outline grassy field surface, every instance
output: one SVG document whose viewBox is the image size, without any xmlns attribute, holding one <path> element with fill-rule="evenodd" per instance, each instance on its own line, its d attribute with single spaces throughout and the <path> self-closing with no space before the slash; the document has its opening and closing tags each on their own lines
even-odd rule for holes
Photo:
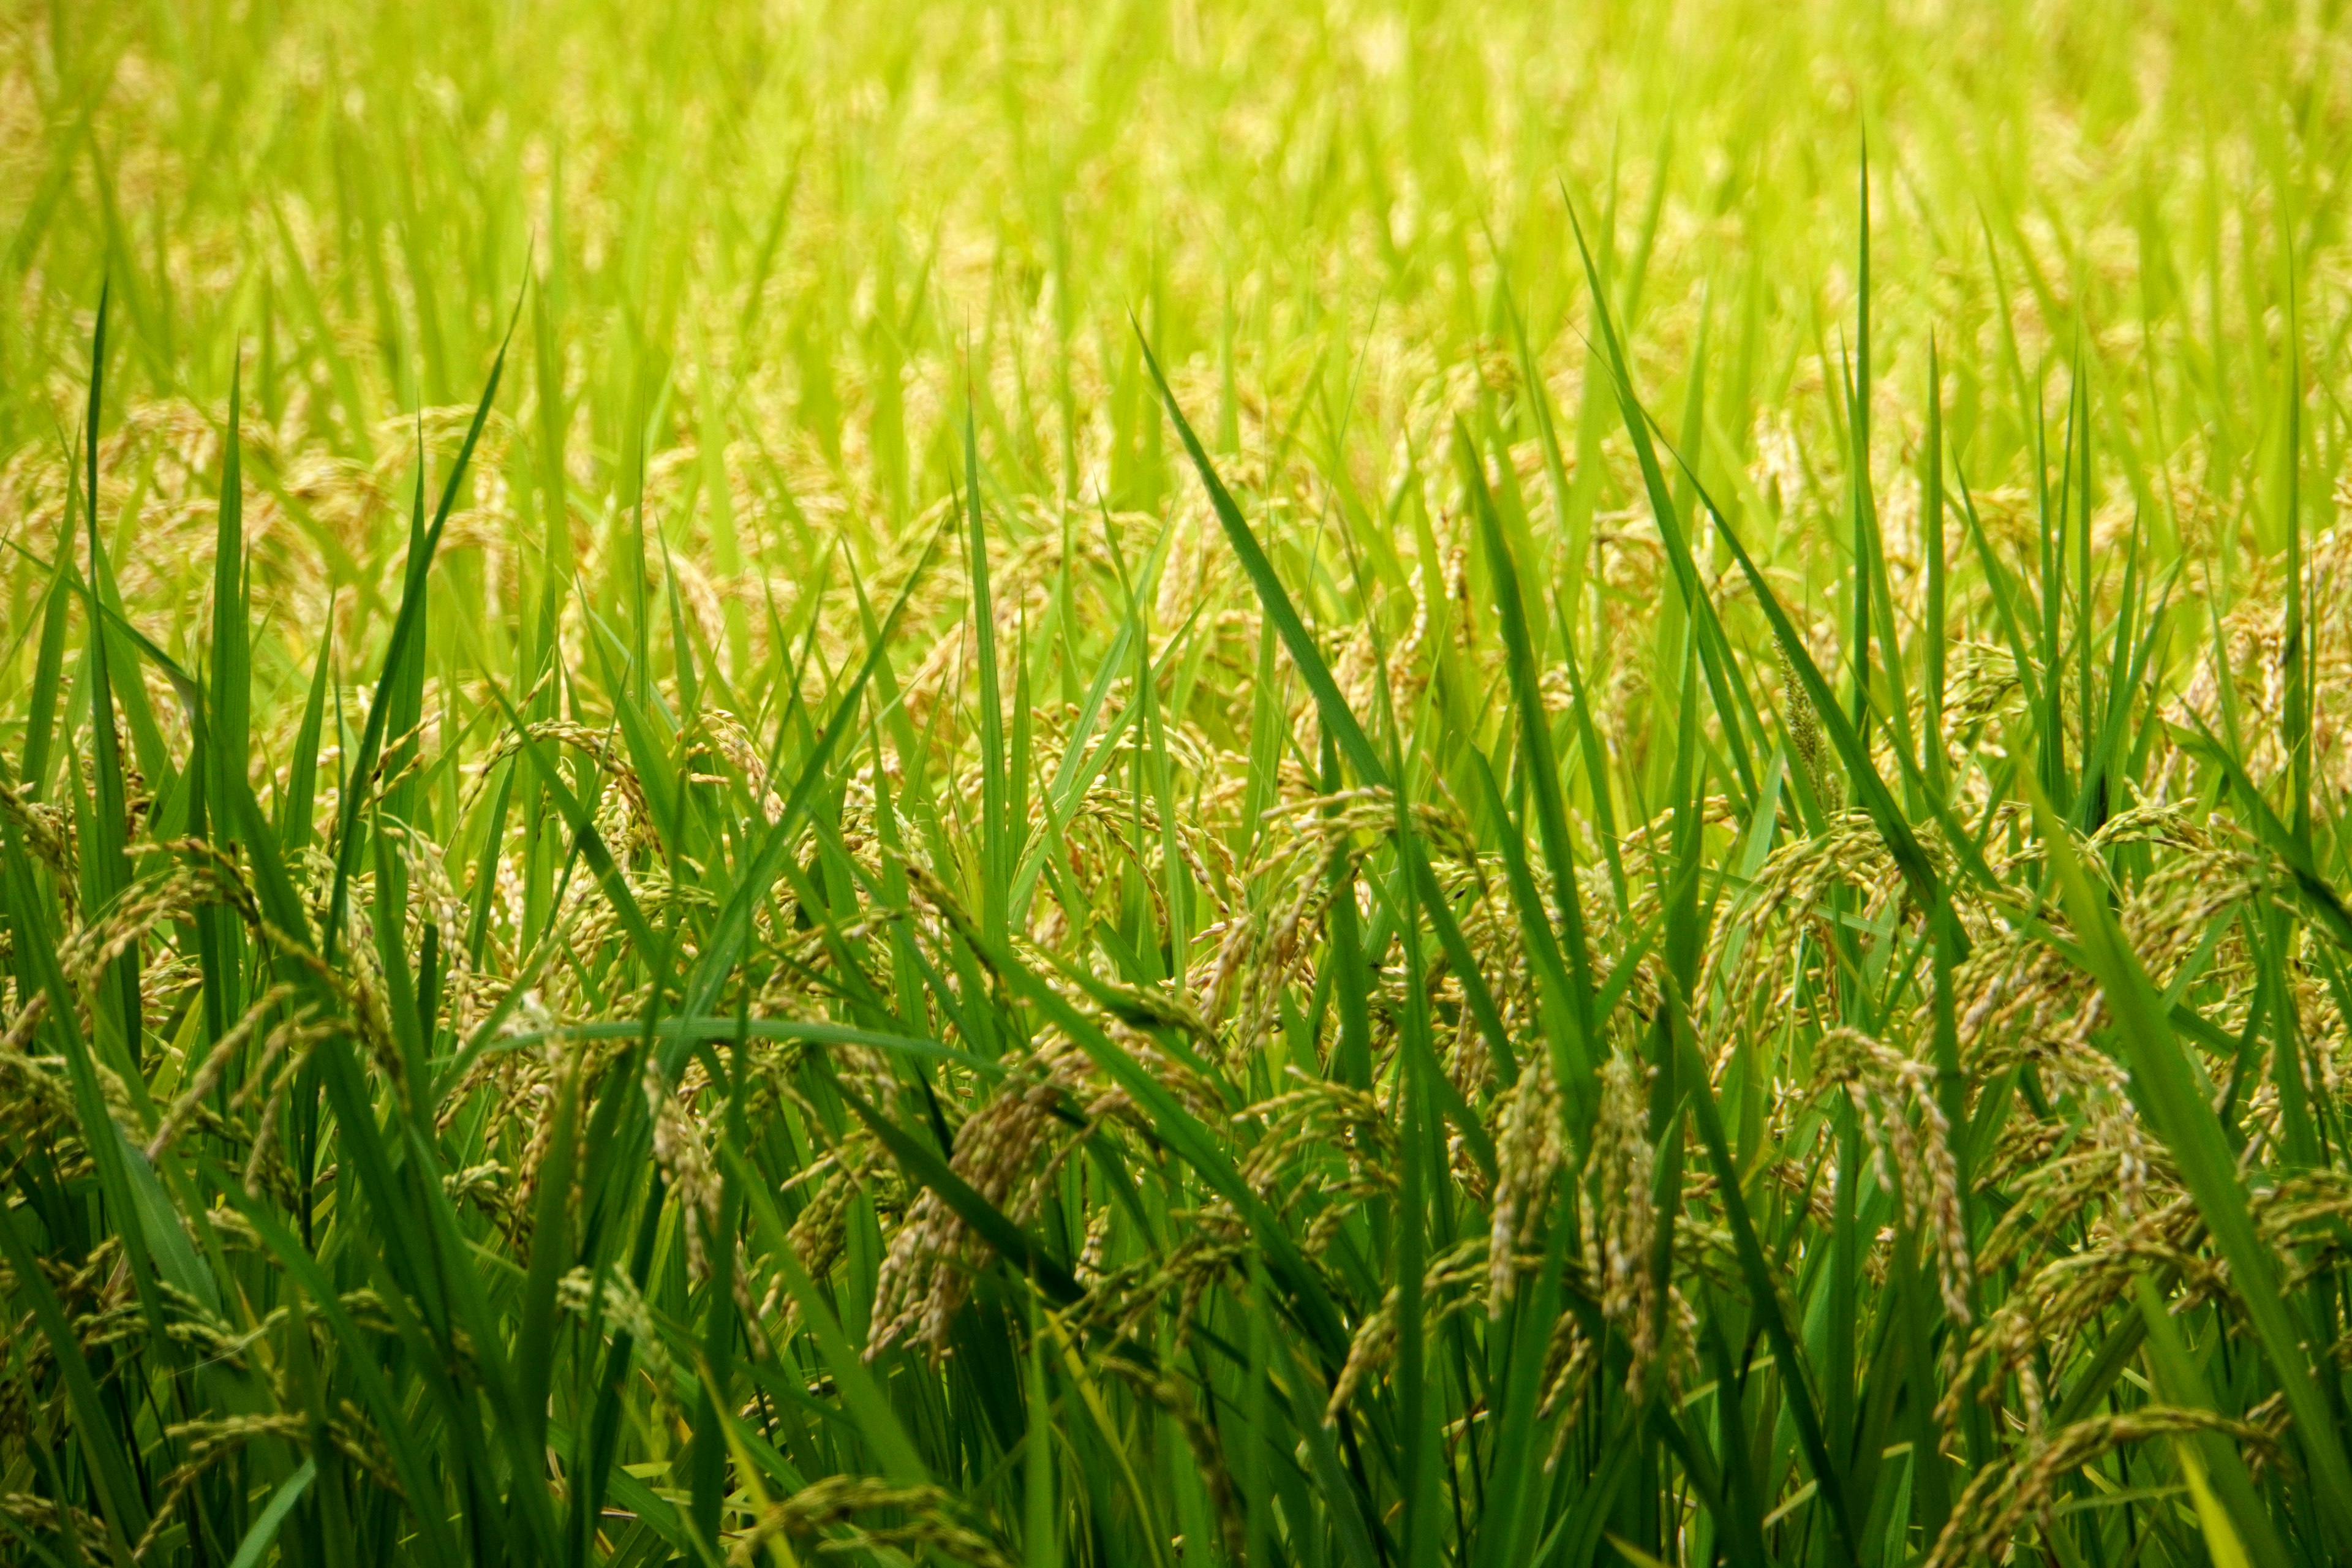
<svg viewBox="0 0 2352 1568">
<path fill-rule="evenodd" d="M 2352 1561 L 2352 754 L 2351 409 L 2352 19 L 2336 0 L 1703 0 L 1651 5 L 549 4 L 541 0 L 0 2 L 0 1561 L 10 1564 L 1397 1568 L 2315 1565 Z"/>
</svg>

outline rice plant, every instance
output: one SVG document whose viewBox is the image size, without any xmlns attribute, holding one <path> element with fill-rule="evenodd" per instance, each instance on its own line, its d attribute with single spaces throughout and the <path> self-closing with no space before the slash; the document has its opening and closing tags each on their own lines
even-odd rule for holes
<svg viewBox="0 0 2352 1568">
<path fill-rule="evenodd" d="M 0 11 L 0 1562 L 65 1565 L 965 1563 L 992 1568 L 2330 1563 L 2352 1560 L 2352 926 L 2341 713 L 2351 696 L 2344 170 L 2352 164 L 2352 48 L 2336 7 L 1699 4 L 1579 10 L 1231 7 L 393 6 L 190 5 Z"/>
</svg>

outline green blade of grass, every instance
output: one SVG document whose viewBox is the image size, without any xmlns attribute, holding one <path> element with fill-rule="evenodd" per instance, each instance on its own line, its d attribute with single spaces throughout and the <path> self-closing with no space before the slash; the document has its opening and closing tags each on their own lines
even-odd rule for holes
<svg viewBox="0 0 2352 1568">
<path fill-rule="evenodd" d="M 1315 699 L 1323 721 L 1360 777 L 1373 787 L 1393 787 L 1389 773 L 1346 701 L 1268 560 L 1182 414 L 1147 342 L 1141 352 L 1169 418 L 1176 427 L 1228 540 Z M 1445 951 L 1481 1032 L 1507 1057 L 1509 1048 L 1497 1005 L 1423 855 L 1408 832 L 1399 846 L 1424 912 Z M 1471 1117 L 1465 1116 L 1458 1124 L 1475 1147 L 1483 1142 L 1482 1163 L 1492 1170 L 1491 1142 Z"/>
<path fill-rule="evenodd" d="M 249 642 L 250 586 L 245 563 L 239 405 L 242 363 L 233 371 L 215 549 L 214 615 L 209 689 L 214 701 L 208 741 L 221 774 L 244 779 L 248 766 L 251 677 Z"/>
<path fill-rule="evenodd" d="M 982 805 L 983 833 L 982 919 L 992 935 L 1003 941 L 1007 929 L 1006 892 L 1010 877 L 1004 745 L 1004 720 L 996 653 L 993 605 L 990 595 L 988 549 L 981 494 L 982 481 L 977 448 L 975 415 L 966 406 L 963 437 L 970 577 L 979 683 L 978 723 L 982 752 Z"/>
<path fill-rule="evenodd" d="M 1696 1086 L 1688 1100 L 1717 1183 L 1735 1247 L 1735 1257 L 1750 1295 L 1750 1307 L 1773 1351 L 1780 1373 L 1779 1381 L 1814 1479 L 1831 1515 L 1831 1534 L 1841 1560 L 1852 1567 L 1863 1561 L 1857 1529 L 1845 1491 L 1843 1470 L 1832 1454 L 1821 1412 L 1807 1380 L 1806 1363 L 1782 1307 L 1773 1264 L 1768 1259 L 1756 1231 L 1721 1123 L 1720 1113 L 1702 1063 L 1694 1049 L 1685 1053 L 1684 1073 Z"/>
<path fill-rule="evenodd" d="M 2207 1473 L 2227 1510 L 2231 1526 L 2261 1568 L 2283 1568 L 2293 1560 L 2261 1502 L 2237 1448 L 2221 1433 L 2205 1433 L 2190 1439 L 2202 1454 Z M 2146 1337 L 2147 1359 L 2160 1398 L 2185 1408 L 2213 1411 L 2219 1408 L 2182 1339 L 2179 1327 L 2146 1275 L 2133 1281 L 2133 1297 Z"/>
<path fill-rule="evenodd" d="M 230 1561 L 229 1568 L 261 1568 L 283 1523 L 305 1494 L 318 1473 L 315 1459 L 306 1459 L 301 1466 L 275 1489 L 260 1513 L 254 1520 L 240 1541 L 235 1556 Z"/>
<path fill-rule="evenodd" d="M 575 1156 L 577 1071 L 563 1075 L 557 1089 L 550 1146 L 538 1173 L 538 1198 L 532 1228 L 529 1268 L 514 1337 L 516 1404 L 528 1427 L 527 1436 L 532 1447 L 544 1447 L 549 1398 L 555 1369 L 558 1285 L 573 1258 L 570 1225 L 572 1162 Z"/>
<path fill-rule="evenodd" d="M 1574 983 L 1569 997 L 1581 1036 L 1590 1036 L 1591 1020 L 1585 1010 L 1591 989 L 1591 964 L 1580 904 L 1574 856 L 1550 742 L 1550 721 L 1544 707 L 1535 654 L 1516 564 L 1502 532 L 1475 452 L 1458 431 L 1465 478 L 1498 585 L 1498 598 L 1512 687 L 1519 715 L 1523 768 L 1552 877 L 1558 918 L 1565 936 L 1565 956 Z"/>
<path fill-rule="evenodd" d="M 1628 434 L 1633 441 L 1651 510 L 1668 553 L 1683 603 L 1697 631 L 1697 656 L 1706 675 L 1744 799 L 1752 799 L 1756 785 L 1747 731 L 1756 719 L 1729 654 L 1727 637 L 1702 584 L 1643 415 L 1636 402 L 1619 333 L 1596 266 L 1571 203 L 1570 216 L 1593 303 L 1594 317 L 1607 355 L 1605 363 Z"/>
<path fill-rule="evenodd" d="M 359 830 L 366 800 L 372 795 L 377 763 L 386 738 L 386 729 L 404 682 L 422 679 L 420 628 L 427 595 L 427 578 L 462 483 L 497 395 L 513 331 L 511 320 L 429 526 L 411 535 L 414 542 L 403 574 L 404 589 L 377 687 L 348 776 L 356 787 L 346 789 L 340 803 L 334 850 L 335 879 L 322 936 L 322 952 L 331 962 L 337 950 L 342 910 L 359 848 Z"/>
<path fill-rule="evenodd" d="M 70 539 L 63 540 L 52 568 L 51 584 L 44 596 L 40 635 L 30 692 L 20 777 L 30 798 L 43 797 L 51 766 L 51 746 L 56 734 L 61 698 L 60 684 L 68 626 Z"/>
<path fill-rule="evenodd" d="M 2116 1019 L 2115 1037 L 2131 1069 L 2135 1097 L 2174 1158 L 2216 1245 L 2231 1266 L 2232 1292 L 2242 1302 L 2295 1423 L 2296 1438 L 2315 1478 L 2321 1519 L 2336 1551 L 2352 1550 L 2352 1477 L 2333 1417 L 2314 1380 L 2302 1338 L 2278 1292 L 2270 1250 L 2258 1237 L 2228 1144 L 2213 1109 L 2196 1087 L 2158 995 L 2084 873 L 2047 802 L 2037 802 L 2044 839 L 2089 972 L 2097 979 Z"/>
<path fill-rule="evenodd" d="M 105 384 L 107 329 L 111 281 L 103 286 L 94 322 L 87 411 L 82 440 L 86 464 L 82 502 L 89 569 L 85 582 L 87 646 L 83 668 L 90 700 L 92 773 L 95 798 L 89 847 L 83 855 L 91 903 L 101 907 L 119 898 L 131 880 L 127 820 L 128 800 L 101 584 L 105 558 L 99 531 L 100 429 Z M 102 1046 L 118 1044 L 122 1058 L 112 1065 L 130 1079 L 141 1077 L 130 1068 L 139 1058 L 142 1020 L 139 956 L 131 952 L 107 966 L 110 987 L 102 992 L 103 1010 L 97 1032 Z"/>
</svg>

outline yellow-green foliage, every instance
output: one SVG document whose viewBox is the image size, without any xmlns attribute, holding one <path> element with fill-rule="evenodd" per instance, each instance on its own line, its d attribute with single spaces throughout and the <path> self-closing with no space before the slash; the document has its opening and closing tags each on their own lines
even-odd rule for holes
<svg viewBox="0 0 2352 1568">
<path fill-rule="evenodd" d="M 1703 1 L 1639 6 L 660 5 L 159 3 L 0 7 L 0 1562 L 179 1564 L 854 1563 L 1265 1568 L 2303 1563 L 2352 1561 L 2348 879 L 2347 315 L 2352 24 L 2336 5 Z"/>
</svg>

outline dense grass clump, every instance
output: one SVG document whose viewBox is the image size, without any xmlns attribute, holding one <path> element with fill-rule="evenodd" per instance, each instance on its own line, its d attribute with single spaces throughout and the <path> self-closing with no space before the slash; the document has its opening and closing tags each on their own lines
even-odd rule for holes
<svg viewBox="0 0 2352 1568">
<path fill-rule="evenodd" d="M 252 4 L 0 12 L 0 1563 L 206 1564 L 856 1563 L 1264 1568 L 2304 1563 L 2352 1561 L 2352 879 L 2346 287 L 2352 58 L 2336 7 L 1706 4 L 1535 10 L 1238 9 Z"/>
</svg>

